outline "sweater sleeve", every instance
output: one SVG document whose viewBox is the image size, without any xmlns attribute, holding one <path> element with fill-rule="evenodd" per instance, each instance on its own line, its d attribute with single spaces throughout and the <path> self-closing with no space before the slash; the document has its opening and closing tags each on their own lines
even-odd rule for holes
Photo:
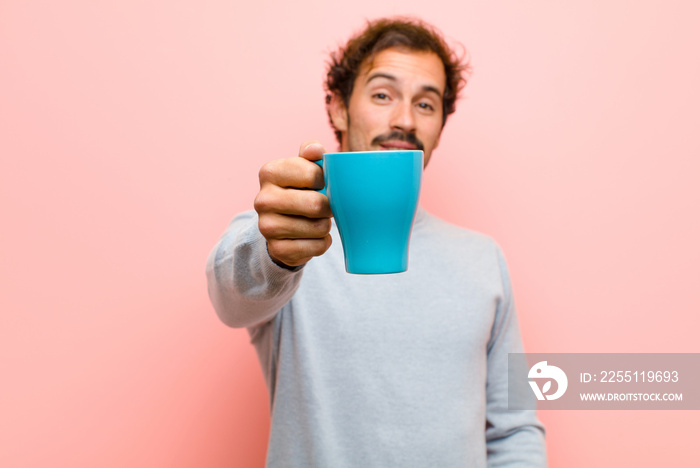
<svg viewBox="0 0 700 468">
<path fill-rule="evenodd" d="M 547 466 L 543 426 L 536 417 L 535 410 L 508 410 L 508 353 L 522 353 L 523 349 L 518 322 L 513 300 L 510 280 L 504 258 L 500 249 L 495 247 L 502 279 L 503 294 L 497 310 L 487 351 L 487 386 L 486 435 L 488 462 L 489 467 L 543 468 Z"/>
<path fill-rule="evenodd" d="M 227 325 L 235 328 L 257 326 L 271 320 L 276 314 L 291 298 L 298 287 L 303 271 L 303 266 L 290 269 L 283 268 L 274 263 L 268 255 L 266 240 L 259 231 L 257 213 L 251 211 L 240 214 L 232 221 L 209 255 L 206 266 L 209 296 L 219 318 Z"/>
</svg>

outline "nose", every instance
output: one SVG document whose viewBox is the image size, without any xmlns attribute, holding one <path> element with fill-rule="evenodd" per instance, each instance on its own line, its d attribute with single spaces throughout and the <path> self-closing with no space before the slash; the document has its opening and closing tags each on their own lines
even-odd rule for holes
<svg viewBox="0 0 700 468">
<path fill-rule="evenodd" d="M 403 102 L 395 107 L 390 124 L 393 129 L 401 130 L 406 133 L 410 133 L 415 132 L 416 128 L 413 107 L 410 103 L 403 103 Z"/>
</svg>

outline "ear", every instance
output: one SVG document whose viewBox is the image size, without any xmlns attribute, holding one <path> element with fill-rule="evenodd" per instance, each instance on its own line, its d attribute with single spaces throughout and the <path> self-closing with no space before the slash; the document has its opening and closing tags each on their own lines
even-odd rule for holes
<svg viewBox="0 0 700 468">
<path fill-rule="evenodd" d="M 336 93 L 334 93 L 328 106 L 328 112 L 335 129 L 341 132 L 346 132 L 348 125 L 348 118 L 347 109 L 341 97 Z"/>
</svg>

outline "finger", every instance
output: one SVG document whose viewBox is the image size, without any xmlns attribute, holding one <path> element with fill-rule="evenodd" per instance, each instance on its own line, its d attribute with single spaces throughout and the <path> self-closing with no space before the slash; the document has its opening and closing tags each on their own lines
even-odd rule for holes
<svg viewBox="0 0 700 468">
<path fill-rule="evenodd" d="M 262 167 L 259 172 L 259 178 L 261 189 L 265 183 L 270 183 L 281 187 L 317 189 L 323 188 L 324 184 L 323 171 L 319 166 L 303 158 L 295 157 L 294 158 L 280 159 L 269 162 Z"/>
<path fill-rule="evenodd" d="M 301 216 L 308 218 L 326 218 L 333 217 L 328 198 L 324 195 L 315 191 L 279 187 L 273 184 L 266 184 L 257 195 L 254 202 L 254 208 L 259 214 L 272 213 Z"/>
<path fill-rule="evenodd" d="M 326 152 L 324 147 L 321 143 L 316 140 L 309 140 L 301 144 L 299 151 L 299 156 L 310 161 L 314 161 L 322 159 L 323 154 Z"/>
<path fill-rule="evenodd" d="M 302 265 L 308 262 L 311 258 L 321 255 L 326 252 L 332 243 L 331 235 L 328 235 L 321 239 L 296 239 L 292 240 L 286 239 L 268 241 L 267 245 L 269 255 L 274 259 L 292 267 Z"/>
<path fill-rule="evenodd" d="M 331 226 L 330 218 L 309 219 L 305 217 L 285 215 L 276 213 L 269 213 L 259 217 L 258 227 L 260 231 L 266 239 L 321 239 L 330 233 Z"/>
</svg>

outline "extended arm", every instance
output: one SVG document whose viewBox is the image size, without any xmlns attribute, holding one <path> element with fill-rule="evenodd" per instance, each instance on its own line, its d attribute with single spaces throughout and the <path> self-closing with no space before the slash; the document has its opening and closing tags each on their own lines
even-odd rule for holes
<svg viewBox="0 0 700 468">
<path fill-rule="evenodd" d="M 322 255 L 331 246 L 330 229 L 331 212 L 327 197 L 311 189 L 323 187 L 322 169 L 310 162 L 320 158 L 325 150 L 317 141 L 301 145 L 298 157 L 276 160 L 265 164 L 260 171 L 260 190 L 255 200 L 255 212 L 245 213 L 234 219 L 209 256 L 206 269 L 210 299 L 222 321 L 232 327 L 249 327 L 269 321 L 283 305 L 290 300 L 298 286 L 303 265 L 315 256 Z"/>
<path fill-rule="evenodd" d="M 254 211 L 241 214 L 234 219 L 209 255 L 206 268 L 209 295 L 212 303 L 220 319 L 226 324 L 233 327 L 248 327 L 260 324 L 272 319 L 279 309 L 292 297 L 298 286 L 302 273 L 302 266 L 291 269 L 276 265 L 268 254 L 265 240 L 258 228 L 258 217 Z"/>
</svg>

